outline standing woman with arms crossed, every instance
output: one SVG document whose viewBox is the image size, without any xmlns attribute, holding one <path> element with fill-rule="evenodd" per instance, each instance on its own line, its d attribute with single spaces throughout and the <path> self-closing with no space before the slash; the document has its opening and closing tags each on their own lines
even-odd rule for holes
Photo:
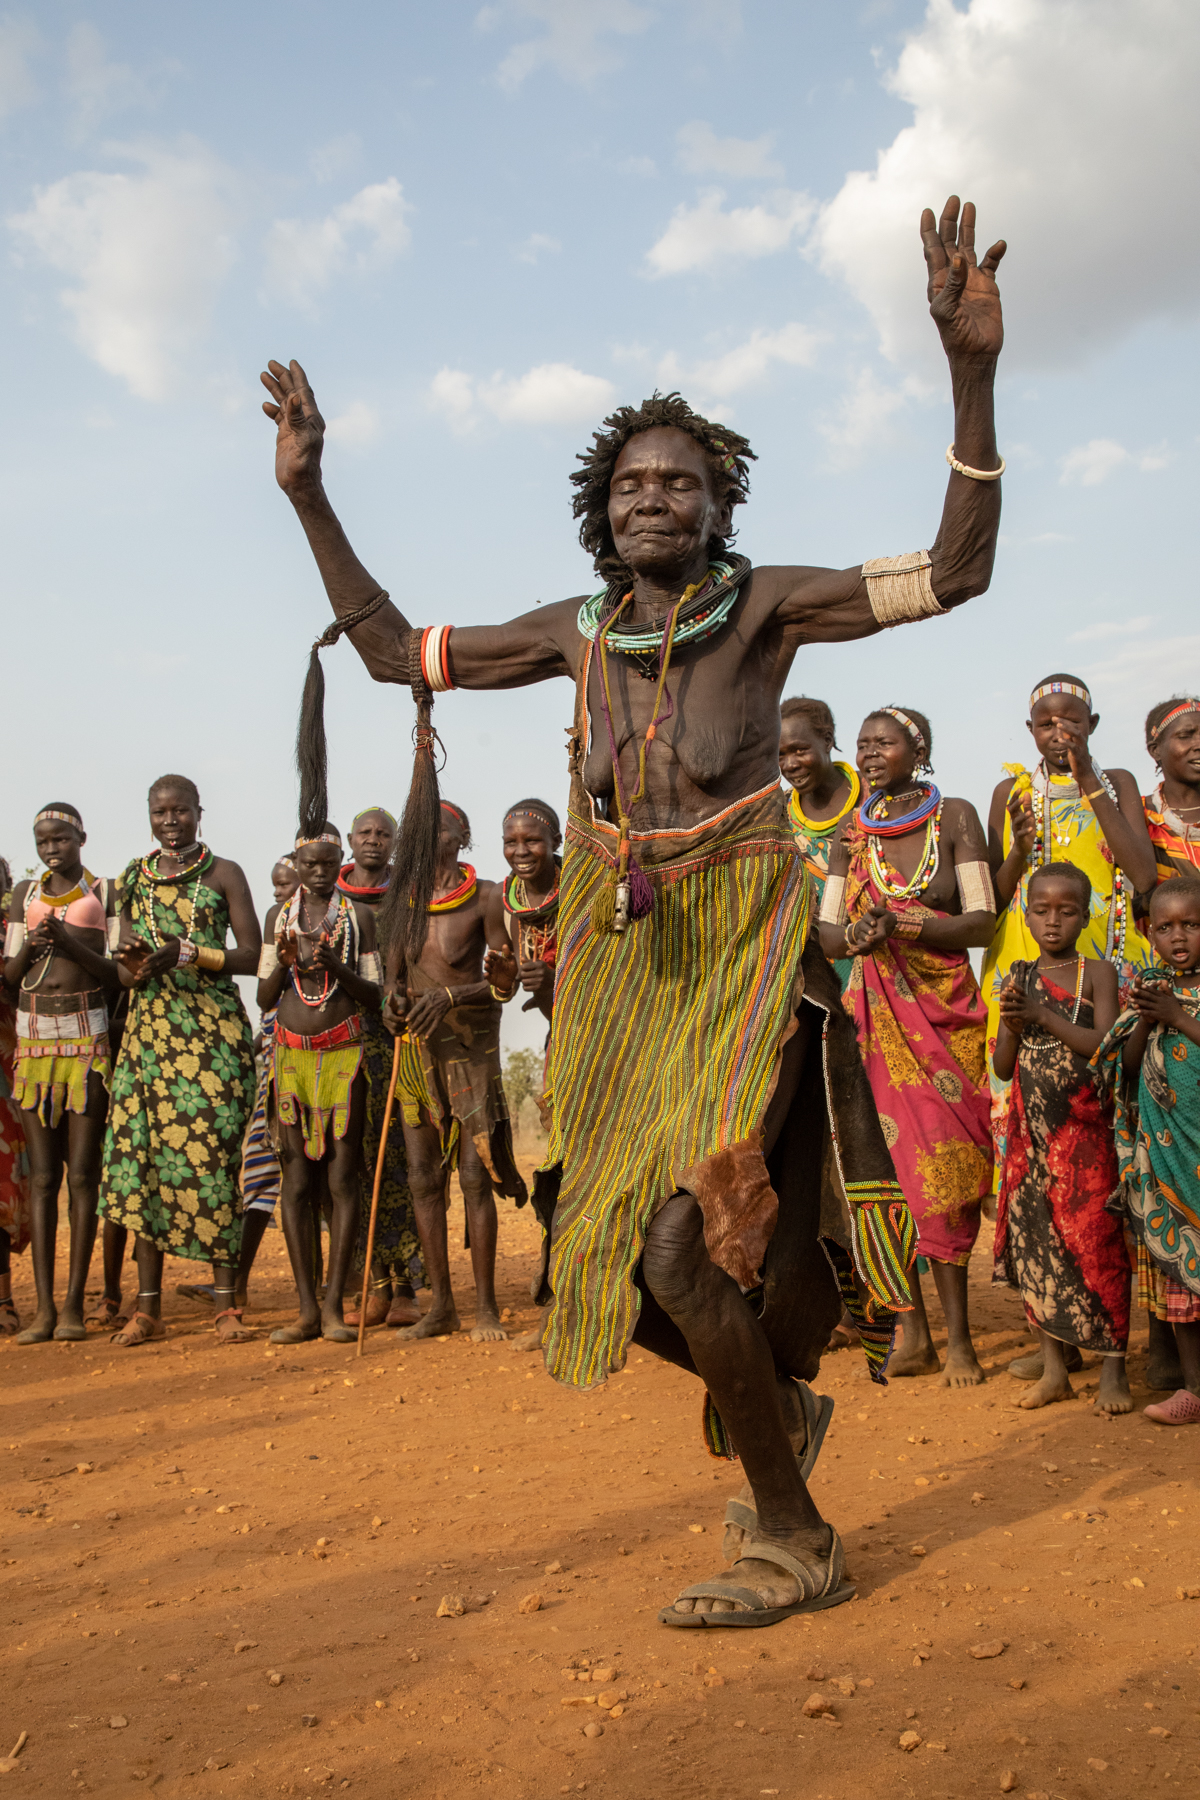
<svg viewBox="0 0 1200 1800">
<path fill-rule="evenodd" d="M 199 839 L 201 808 L 197 788 L 187 777 L 166 774 L 149 790 L 150 827 L 161 848 L 129 864 L 116 885 L 121 918 L 117 957 L 133 996 L 113 1083 L 101 1195 L 101 1214 L 135 1233 L 139 1291 L 134 1317 L 111 1341 L 128 1348 L 166 1335 L 161 1319 L 161 1284 L 164 1254 L 212 1263 L 218 1336 L 227 1342 L 247 1339 L 235 1301 L 235 1278 L 242 1233 L 239 1175 L 243 1139 L 256 1092 L 251 1028 L 232 976 L 256 971 L 262 938 L 246 879 L 239 865 L 214 855 Z M 225 948 L 230 928 L 237 948 Z"/>
<path fill-rule="evenodd" d="M 87 841 L 80 814 L 67 802 L 52 802 L 34 820 L 34 843 L 47 871 L 41 877 L 20 883 L 13 894 L 6 937 L 5 980 L 17 993 L 17 1045 L 13 1087 L 14 1103 L 20 1108 L 30 1167 L 31 1232 L 38 1311 L 19 1343 L 85 1339 L 84 1293 L 96 1232 L 102 1150 L 112 1072 L 108 1036 L 108 995 L 121 984 L 117 968 L 106 954 L 113 906 L 108 885 L 84 868 L 80 852 Z M 68 1284 L 61 1318 L 53 1300 L 59 1192 L 66 1169 L 71 1233 Z M 115 1320 L 120 1302 L 104 1309 Z"/>
</svg>

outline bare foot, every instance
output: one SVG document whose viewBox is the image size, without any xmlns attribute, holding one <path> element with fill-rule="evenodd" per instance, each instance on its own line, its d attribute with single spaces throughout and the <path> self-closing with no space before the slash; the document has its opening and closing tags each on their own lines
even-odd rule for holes
<svg viewBox="0 0 1200 1800">
<path fill-rule="evenodd" d="M 52 1305 L 47 1308 L 38 1308 L 34 1319 L 27 1328 L 18 1333 L 17 1342 L 22 1345 L 30 1345 L 46 1342 L 52 1340 L 57 1321 L 57 1309 Z"/>
<path fill-rule="evenodd" d="M 455 1307 L 451 1305 L 447 1310 L 436 1312 L 432 1311 L 424 1316 L 418 1323 L 397 1331 L 397 1338 L 407 1340 L 424 1339 L 451 1334 L 459 1330 L 460 1320 Z"/>
<path fill-rule="evenodd" d="M 1014 1405 L 1019 1409 L 1034 1410 L 1056 1402 L 1070 1400 L 1076 1397 L 1066 1372 L 1060 1377 L 1045 1373 Z"/>
<path fill-rule="evenodd" d="M 948 1349 L 946 1365 L 939 1385 L 955 1388 L 963 1388 L 982 1384 L 986 1379 L 985 1372 L 979 1363 L 970 1344 L 964 1347 Z"/>
<path fill-rule="evenodd" d="M 941 1364 L 931 1340 L 917 1340 L 910 1345 L 906 1340 L 902 1339 L 901 1345 L 893 1354 L 886 1367 L 886 1377 L 907 1377 L 938 1373 L 941 1369 Z"/>
<path fill-rule="evenodd" d="M 1133 1404 L 1123 1358 L 1104 1357 L 1098 1393 L 1093 1408 L 1094 1413 L 1116 1416 L 1133 1412 Z"/>
<path fill-rule="evenodd" d="M 477 1311 L 475 1325 L 470 1334 L 471 1341 L 477 1343 L 507 1341 L 507 1332 L 503 1329 L 497 1312 L 493 1310 Z"/>
<path fill-rule="evenodd" d="M 394 1328 L 403 1327 L 419 1323 L 421 1316 L 419 1303 L 414 1292 L 401 1290 L 394 1294 L 385 1321 L 386 1326 Z"/>
</svg>

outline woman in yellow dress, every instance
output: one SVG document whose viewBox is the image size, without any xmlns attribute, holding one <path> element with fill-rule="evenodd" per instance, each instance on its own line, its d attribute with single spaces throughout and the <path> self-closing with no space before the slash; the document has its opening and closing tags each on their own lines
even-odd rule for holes
<svg viewBox="0 0 1200 1800">
<path fill-rule="evenodd" d="M 999 1017 L 998 992 L 1014 961 L 1036 961 L 1040 952 L 1028 929 L 1025 914 L 1029 878 L 1043 863 L 1068 861 L 1084 871 L 1092 887 L 1091 913 L 1076 946 L 1081 955 L 1109 960 L 1116 968 L 1122 1005 L 1135 973 L 1152 965 L 1151 949 L 1134 924 L 1134 896 L 1155 886 L 1155 861 L 1136 781 L 1127 769 L 1102 770 L 1091 756 L 1089 740 L 1099 722 L 1087 687 L 1077 676 L 1056 673 L 1033 688 L 1027 725 L 1041 759 L 1031 774 L 1018 764 L 1006 765 L 1006 778 L 994 790 L 989 817 L 989 853 L 999 910 L 995 935 L 983 961 L 981 988 L 988 1005 L 987 1040 L 997 1171 L 1002 1165 L 1008 1086 L 995 1078 L 993 1060 Z"/>
<path fill-rule="evenodd" d="M 780 709 L 779 761 L 781 773 L 790 786 L 788 815 L 795 840 L 816 888 L 813 916 L 817 913 L 827 877 L 831 847 L 839 827 L 863 797 L 861 779 L 856 769 L 844 762 L 831 760 L 830 752 L 835 746 L 835 722 L 826 702 L 801 695 L 784 700 Z M 838 959 L 833 965 L 843 991 L 853 966 L 850 959 Z"/>
</svg>

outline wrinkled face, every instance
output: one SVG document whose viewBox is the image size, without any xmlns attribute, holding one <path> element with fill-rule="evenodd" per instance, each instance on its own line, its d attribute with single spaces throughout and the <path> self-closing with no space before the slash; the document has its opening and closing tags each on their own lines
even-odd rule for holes
<svg viewBox="0 0 1200 1800">
<path fill-rule="evenodd" d="M 373 811 L 363 815 L 348 836 L 348 845 L 355 862 L 362 868 L 374 874 L 385 868 L 391 856 L 394 840 L 392 825 L 381 812 Z"/>
<path fill-rule="evenodd" d="M 34 827 L 35 844 L 39 858 L 47 868 L 54 871 L 73 868 L 79 864 L 81 847 L 87 841 L 85 832 L 60 820 L 40 820 Z"/>
<path fill-rule="evenodd" d="M 1200 965 L 1200 897 L 1187 894 L 1176 896 L 1163 895 L 1160 889 L 1150 901 L 1150 935 L 1154 950 L 1165 963 L 1177 969 L 1190 969 Z"/>
<path fill-rule="evenodd" d="M 291 898 L 300 884 L 298 874 L 293 867 L 281 862 L 275 865 L 271 873 L 271 880 L 276 904 L 281 905 Z"/>
<path fill-rule="evenodd" d="M 1165 777 L 1185 785 L 1200 786 L 1200 713 L 1191 712 L 1182 716 L 1161 738 L 1155 748 L 1155 757 Z"/>
<path fill-rule="evenodd" d="M 1099 715 L 1089 714 L 1086 704 L 1074 696 L 1058 694 L 1043 697 L 1035 705 L 1027 723 L 1040 755 L 1050 767 L 1065 770 L 1068 766 L 1070 745 L 1083 746 L 1099 722 Z"/>
<path fill-rule="evenodd" d="M 1089 909 L 1085 907 L 1079 886 L 1069 878 L 1054 876 L 1039 876 L 1029 884 L 1026 916 L 1031 934 L 1041 949 L 1052 955 L 1069 955 L 1086 922 Z"/>
<path fill-rule="evenodd" d="M 185 847 L 197 841 L 202 811 L 183 790 L 168 787 L 154 790 L 149 799 L 149 816 L 153 836 L 169 852 L 179 847 Z"/>
<path fill-rule="evenodd" d="M 299 884 L 317 899 L 328 900 L 333 893 L 341 866 L 341 854 L 336 845 L 321 842 L 301 846 L 295 853 Z"/>
<path fill-rule="evenodd" d="M 917 765 L 917 751 L 908 735 L 898 723 L 890 719 L 870 719 L 865 721 L 857 739 L 856 756 L 857 766 L 869 789 L 876 791 L 911 781 Z"/>
<path fill-rule="evenodd" d="M 609 487 L 608 516 L 617 553 L 636 574 L 669 576 L 706 553 L 710 537 L 729 529 L 729 506 L 716 503 L 708 457 L 696 440 L 677 428 L 655 428 L 632 437 L 618 456 Z"/>
<path fill-rule="evenodd" d="M 553 858 L 559 839 L 548 822 L 528 813 L 507 815 L 503 825 L 503 853 L 510 867 L 517 876 L 539 887 L 550 884 L 554 869 Z"/>
<path fill-rule="evenodd" d="M 780 728 L 779 765 L 784 779 L 801 795 L 811 791 L 830 767 L 831 736 L 819 731 L 806 716 L 798 714 L 782 719 Z"/>
</svg>

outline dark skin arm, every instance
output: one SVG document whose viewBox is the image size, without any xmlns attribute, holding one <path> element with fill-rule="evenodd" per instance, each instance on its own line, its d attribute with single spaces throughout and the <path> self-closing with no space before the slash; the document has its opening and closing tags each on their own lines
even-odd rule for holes
<svg viewBox="0 0 1200 1800">
<path fill-rule="evenodd" d="M 381 989 L 375 982 L 363 977 L 336 956 L 328 942 L 319 942 L 314 948 L 311 962 L 304 970 L 332 974 L 343 991 L 359 1006 L 369 1011 L 379 1011 L 382 1000 Z M 277 1004 L 290 978 L 296 959 L 296 944 L 286 938 L 278 947 L 279 963 L 274 971 L 258 983 L 257 1000 L 260 1010 L 267 1011 Z M 355 902 L 354 907 L 360 935 L 360 950 L 365 956 L 376 949 L 375 921 L 370 909 Z M 276 905 L 267 912 L 264 935 L 272 935 L 280 908 Z"/>
<path fill-rule="evenodd" d="M 995 273 L 1007 246 L 999 240 L 978 263 L 974 247 L 975 207 L 951 196 L 939 222 L 928 208 L 920 220 L 931 310 L 949 360 L 955 416 L 955 449 L 960 462 L 987 471 L 998 467 L 992 398 L 995 364 L 1004 338 Z M 303 526 L 335 614 L 344 618 L 376 594 L 380 585 L 358 560 L 324 492 L 320 466 L 324 424 L 303 368 L 294 360 L 288 367 L 273 361 L 262 378 L 271 396 L 263 409 L 277 425 L 276 474 Z M 803 567 L 760 571 L 755 579 L 755 627 L 778 623 L 778 681 L 801 643 L 852 640 L 878 632 L 860 565 L 843 571 Z M 455 682 L 465 688 L 506 688 L 575 673 L 577 600 L 540 608 L 501 626 L 459 628 L 451 649 Z M 942 607 L 951 608 L 987 589 L 994 558 L 1000 511 L 1000 482 L 978 482 L 951 472 L 939 531 L 931 548 L 933 589 Z M 389 602 L 350 634 L 373 679 L 407 684 L 407 619 Z M 674 568 L 660 586 L 674 597 L 707 566 L 707 529 L 699 533 L 694 568 Z M 710 521 L 713 530 L 729 525 L 727 515 Z"/>
<path fill-rule="evenodd" d="M 1135 890 L 1143 892 L 1152 889 L 1156 880 L 1154 855 L 1136 782 L 1128 771 L 1116 768 L 1105 771 L 1117 795 L 1116 804 L 1098 784 L 1092 768 L 1087 736 L 1081 725 L 1062 719 L 1059 730 L 1071 739 L 1068 767 L 1081 792 L 1091 796 L 1084 804 L 1091 806 L 1116 865 L 1128 876 Z M 1033 797 L 1029 792 L 1008 798 L 1012 783 L 1005 781 L 994 790 L 989 817 L 989 854 L 999 903 L 1007 907 L 1025 874 L 1035 838 Z M 1006 809 L 1013 822 L 1013 846 L 1006 857 L 1003 851 L 1003 822 Z"/>
<path fill-rule="evenodd" d="M 116 964 L 101 951 L 93 947 L 87 940 L 99 935 L 91 931 L 80 931 L 68 926 L 59 917 L 49 916 L 27 938 L 22 950 L 5 965 L 5 979 L 15 987 L 27 970 L 40 960 L 44 951 L 57 950 L 102 986 L 115 991 L 121 986 L 120 972 Z"/>
<path fill-rule="evenodd" d="M 1158 1024 L 1187 1037 L 1193 1043 L 1200 1047 L 1200 1022 L 1183 1007 L 1169 986 L 1135 980 L 1130 993 L 1130 1005 L 1139 1013 L 1139 1020 L 1123 1049 L 1123 1066 L 1128 1075 L 1135 1076 L 1139 1073 L 1150 1034 Z"/>
<path fill-rule="evenodd" d="M 945 918 L 931 914 L 923 919 L 917 941 L 931 948 L 946 951 L 960 951 L 990 944 L 995 929 L 995 914 L 981 909 L 967 913 L 951 910 Z M 935 881 L 942 888 L 946 865 L 987 862 L 982 828 L 973 807 L 968 802 L 948 799 L 943 808 L 941 832 L 943 867 Z M 857 922 L 853 942 L 837 927 L 823 922 L 819 928 L 822 947 L 828 957 L 839 958 L 870 953 L 894 932 L 898 913 L 882 904 L 875 905 Z M 840 831 L 830 855 L 829 876 L 845 876 L 849 870 L 849 855 Z M 935 895 L 931 889 L 913 902 L 919 912 L 923 903 L 953 909 L 959 905 L 956 884 L 952 890 Z"/>
<path fill-rule="evenodd" d="M 1090 1059 L 1117 1018 L 1119 1009 L 1116 971 L 1110 963 L 1090 958 L 1085 967 L 1082 997 L 1091 1000 L 1094 1012 L 1094 1028 L 1089 1029 L 1072 1022 L 1056 1011 L 1032 1000 L 1010 979 L 1005 982 L 999 995 L 1000 1021 L 993 1063 L 996 1072 L 1002 1081 L 1011 1081 L 1015 1068 L 1020 1040 L 1026 1026 L 1037 1024 L 1057 1037 L 1079 1056 Z"/>
<path fill-rule="evenodd" d="M 500 993 L 511 997 L 518 984 L 529 996 L 520 1009 L 525 1012 L 537 1009 L 549 1020 L 552 1015 L 554 987 L 554 968 L 539 959 L 518 961 L 517 946 L 508 927 L 503 905 L 503 887 L 498 883 L 487 910 L 487 928 L 489 936 L 489 947 L 484 959 L 484 979 Z M 492 948 L 493 933 L 503 937 L 503 945 L 499 948 Z"/>
<path fill-rule="evenodd" d="M 988 856 L 999 906 L 1007 908 L 1020 884 L 1032 852 L 1036 834 L 1031 795 L 1027 793 L 1010 795 L 1013 783 L 1008 778 L 994 789 L 989 813 L 988 830 Z M 1003 848 L 1004 820 L 1006 811 L 1012 822 L 1012 847 L 1006 856 Z"/>
</svg>

